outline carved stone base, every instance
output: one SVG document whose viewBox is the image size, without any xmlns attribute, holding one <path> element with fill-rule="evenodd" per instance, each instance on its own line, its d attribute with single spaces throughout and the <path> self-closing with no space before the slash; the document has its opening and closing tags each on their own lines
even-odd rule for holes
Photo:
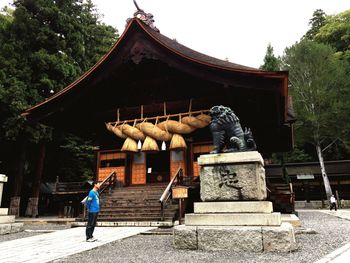
<svg viewBox="0 0 350 263">
<path fill-rule="evenodd" d="M 289 252 L 297 249 L 293 227 L 288 223 L 282 223 L 281 226 L 268 227 L 268 226 L 217 226 L 190 226 L 180 225 L 174 227 L 173 238 L 174 238 L 173 243 L 175 248 L 180 249 L 201 250 L 208 251 L 227 250 L 237 252 L 261 252 L 265 251 L 276 252 Z"/>
<path fill-rule="evenodd" d="M 265 171 L 263 167 L 263 160 L 260 154 L 256 151 L 251 151 L 247 152 L 227 153 L 202 155 L 199 157 L 198 162 L 201 167 L 200 173 L 201 185 L 201 197 L 202 201 L 218 201 L 253 200 L 265 200 L 267 196 L 265 178 Z"/>
<path fill-rule="evenodd" d="M 15 233 L 23 231 L 23 228 L 24 224 L 22 223 L 8 223 L 4 224 L 0 224 L 0 235 L 10 234 L 11 233 Z"/>
<path fill-rule="evenodd" d="M 15 197 L 11 197 L 9 211 L 9 215 L 16 215 L 14 216 L 19 217 L 20 207 L 20 203 L 21 197 L 19 196 L 13 196 Z"/>
</svg>

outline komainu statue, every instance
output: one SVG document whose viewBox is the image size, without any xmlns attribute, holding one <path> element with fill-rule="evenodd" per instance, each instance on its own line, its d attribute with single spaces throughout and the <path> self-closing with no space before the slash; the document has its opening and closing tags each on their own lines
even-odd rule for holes
<svg viewBox="0 0 350 263">
<path fill-rule="evenodd" d="M 239 119 L 230 108 L 221 105 L 219 106 L 214 106 L 211 108 L 209 113 L 212 119 L 210 124 L 210 128 L 212 133 L 213 138 L 214 150 L 210 153 L 218 153 L 223 152 L 224 147 L 226 146 L 225 152 L 229 152 L 250 151 L 256 150 L 256 145 L 254 140 L 250 129 L 245 128 L 244 132 L 241 126 Z"/>
</svg>

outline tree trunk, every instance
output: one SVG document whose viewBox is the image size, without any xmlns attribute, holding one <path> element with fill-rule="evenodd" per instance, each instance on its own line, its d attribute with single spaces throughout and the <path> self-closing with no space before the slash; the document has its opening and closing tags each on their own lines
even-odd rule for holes
<svg viewBox="0 0 350 263">
<path fill-rule="evenodd" d="M 37 217 L 38 215 L 38 208 L 40 189 L 42 178 L 44 161 L 45 157 L 46 150 L 46 146 L 45 142 L 40 142 L 39 146 L 39 150 L 37 163 L 35 175 L 34 180 L 33 178 L 32 194 L 28 201 L 27 207 L 25 215 L 28 216 Z"/>
<path fill-rule="evenodd" d="M 327 200 L 329 200 L 332 194 L 332 191 L 327 174 L 326 173 L 321 147 L 318 143 L 316 146 L 316 149 L 320 165 L 321 172 L 323 180 L 326 193 L 327 197 Z"/>
<path fill-rule="evenodd" d="M 15 174 L 13 186 L 13 190 L 11 199 L 10 203 L 9 212 L 10 215 L 14 215 L 18 217 L 20 212 L 20 203 L 22 186 L 23 180 L 25 163 L 26 159 L 26 148 L 27 142 L 25 137 L 21 135 L 19 142 L 19 155 L 18 162 L 15 169 Z"/>
</svg>

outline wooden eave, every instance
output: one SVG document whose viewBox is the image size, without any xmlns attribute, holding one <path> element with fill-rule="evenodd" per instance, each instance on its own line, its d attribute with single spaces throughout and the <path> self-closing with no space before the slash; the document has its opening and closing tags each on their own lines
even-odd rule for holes
<svg viewBox="0 0 350 263">
<path fill-rule="evenodd" d="M 46 100 L 26 110 L 26 111 L 21 114 L 28 119 L 34 119 L 39 120 L 46 117 L 48 113 L 59 109 L 59 102 L 76 90 L 80 88 L 84 88 L 84 82 L 87 82 L 97 74 L 98 69 L 102 67 L 112 56 L 118 56 L 118 51 L 122 48 L 124 41 L 133 29 L 139 29 L 149 37 L 156 43 L 160 45 L 165 49 L 177 56 L 191 63 L 200 65 L 215 71 L 224 71 L 231 73 L 239 74 L 245 76 L 253 76 L 265 79 L 279 79 L 283 82 L 282 89 L 278 91 L 281 96 L 285 98 L 285 107 L 284 111 L 285 119 L 287 118 L 288 106 L 288 72 L 284 71 L 272 72 L 274 71 L 265 71 L 221 60 L 202 54 L 184 46 L 155 31 L 136 18 L 133 18 L 128 24 L 122 35 L 108 53 L 89 70 L 79 78 L 64 89 L 58 92 Z"/>
<path fill-rule="evenodd" d="M 270 141 L 278 135 L 282 135 L 276 145 L 281 144 L 285 138 L 290 137 L 291 129 L 283 125 L 291 121 L 288 100 L 288 72 L 274 72 L 264 71 L 217 59 L 200 53 L 186 47 L 153 30 L 135 17 L 127 25 L 125 30 L 116 43 L 102 59 L 83 75 L 64 89 L 46 100 L 26 110 L 22 115 L 30 121 L 35 121 L 84 135 L 99 137 L 94 133 L 99 133 L 101 138 L 107 136 L 103 123 L 105 121 L 115 121 L 117 108 L 121 109 L 123 119 L 133 119 L 140 111 L 140 105 L 145 105 L 149 109 L 148 114 L 162 112 L 162 105 L 165 100 L 169 108 L 176 112 L 183 112 L 184 106 L 191 98 L 195 98 L 198 107 L 211 105 L 206 99 L 229 106 L 236 106 L 224 103 L 231 102 L 232 93 L 239 100 L 238 107 L 244 103 L 240 96 L 245 98 L 254 97 L 252 104 L 244 104 L 244 113 L 250 114 L 248 122 L 260 126 L 264 139 L 267 135 Z M 257 100 L 260 106 L 265 108 L 263 112 L 259 110 L 258 105 L 254 111 L 256 116 L 252 117 L 252 113 L 247 113 L 249 105 L 254 105 Z M 140 50 L 146 54 L 140 61 L 134 61 Z M 202 94 L 197 96 L 197 85 L 203 85 Z M 217 101 L 215 97 L 218 88 L 222 93 Z M 267 112 L 268 119 L 261 120 L 266 116 L 257 116 Z M 271 135 L 264 134 L 271 129 Z M 176 83 L 172 83 L 176 78 L 180 78 Z M 243 119 L 247 117 L 238 114 Z M 226 96 L 226 100 L 220 99 Z M 267 98 L 266 102 L 262 101 Z"/>
</svg>

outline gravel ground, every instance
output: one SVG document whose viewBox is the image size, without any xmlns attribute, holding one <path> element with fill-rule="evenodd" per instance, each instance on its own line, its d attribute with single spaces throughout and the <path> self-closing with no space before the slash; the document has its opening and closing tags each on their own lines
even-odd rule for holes
<svg viewBox="0 0 350 263">
<path fill-rule="evenodd" d="M 106 245 L 87 251 L 54 261 L 56 263 L 71 262 L 75 263 L 88 262 L 156 262 L 172 262 L 206 262 L 210 263 L 217 262 L 236 262 L 240 263 L 247 262 L 288 262 L 299 263 L 313 262 L 319 259 L 338 248 L 350 242 L 350 221 L 319 212 L 299 211 L 299 217 L 302 222 L 302 227 L 296 229 L 308 231 L 297 231 L 296 238 L 299 245 L 298 251 L 280 254 L 271 252 L 259 253 L 236 253 L 228 251 L 209 252 L 201 251 L 179 250 L 174 249 L 172 245 L 172 235 L 139 235 L 110 243 Z M 25 225 L 25 229 L 34 230 L 59 230 L 69 228 L 71 225 L 43 224 L 38 224 L 34 225 Z M 22 232 L 13 234 L 0 236 L 0 242 L 36 235 L 42 233 L 28 232 Z M 317 234 L 309 234 L 315 232 Z"/>
<path fill-rule="evenodd" d="M 296 263 L 313 262 L 319 259 L 338 248 L 350 242 L 350 221 L 318 212 L 311 212 L 301 211 L 298 216 L 302 222 L 302 230 L 310 229 L 316 231 L 316 234 L 306 234 L 313 231 L 303 231 L 295 236 L 300 248 L 295 252 L 281 254 L 269 252 L 261 253 L 236 253 L 228 251 L 210 252 L 200 251 L 178 250 L 174 249 L 172 245 L 172 235 L 140 235 L 117 241 L 108 244 L 94 249 L 54 261 L 55 263 L 62 262 L 135 262 L 207 262 L 209 263 L 218 262 L 291 262 Z"/>
<path fill-rule="evenodd" d="M 71 227 L 70 224 L 25 224 L 24 226 L 24 230 L 25 231 L 16 233 L 4 235 L 0 235 L 0 242 L 23 238 L 37 235 L 42 234 L 46 229 L 46 231 L 50 231 L 66 229 Z"/>
</svg>

